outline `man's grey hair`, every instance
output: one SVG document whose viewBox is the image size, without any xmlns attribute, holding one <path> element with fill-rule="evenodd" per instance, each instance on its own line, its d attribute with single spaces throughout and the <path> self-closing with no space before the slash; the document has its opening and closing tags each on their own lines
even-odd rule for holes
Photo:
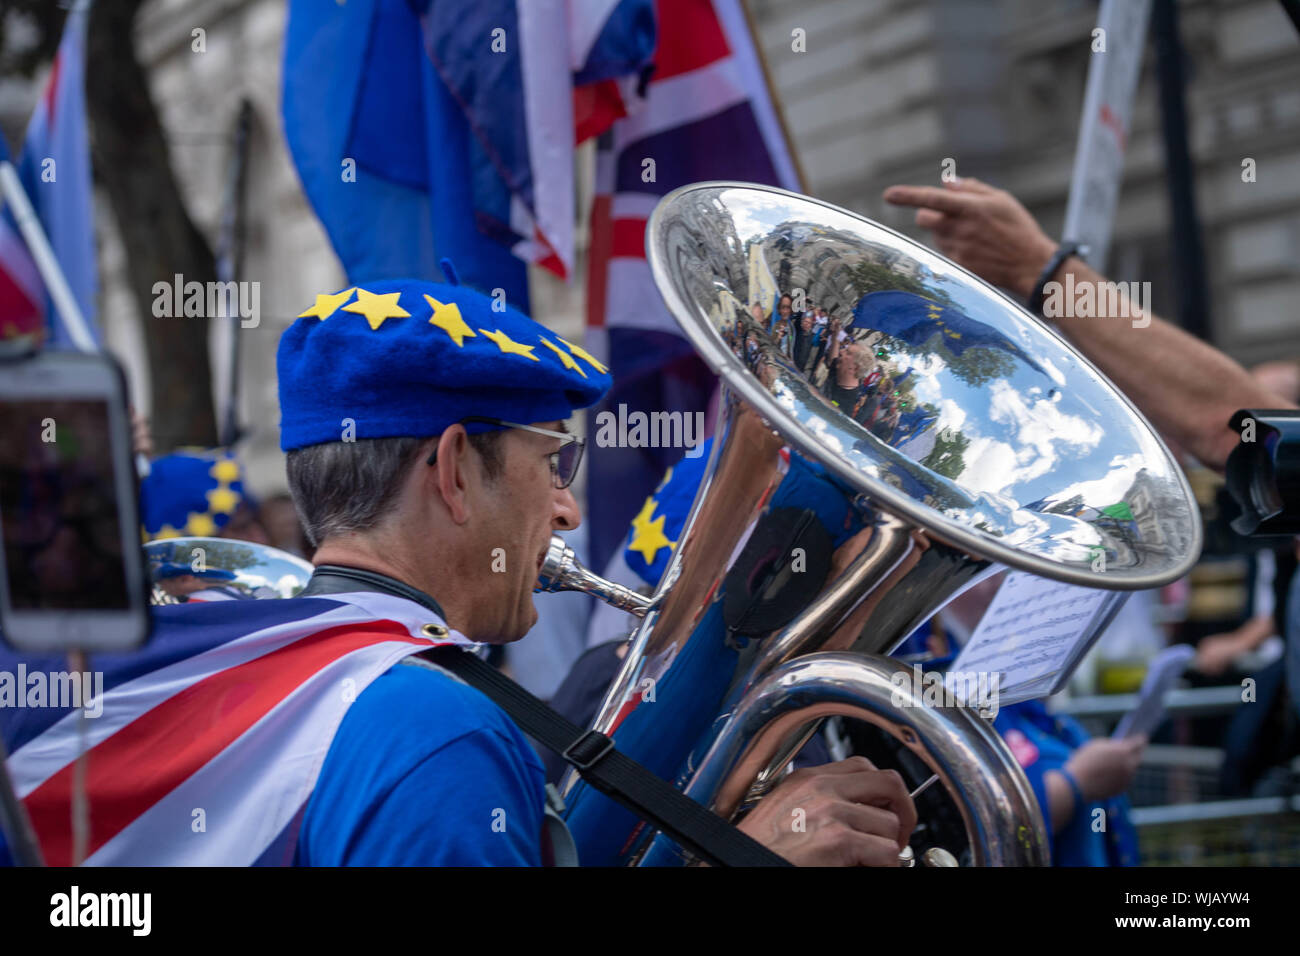
<svg viewBox="0 0 1300 956">
<path fill-rule="evenodd" d="M 377 526 L 389 511 L 411 468 L 426 464 L 421 451 L 426 448 L 427 438 L 398 437 L 325 443 L 292 450 L 287 454 L 286 471 L 294 505 L 309 541 L 314 548 L 329 537 L 345 533 L 367 531 Z M 489 481 L 496 478 L 501 468 L 499 440 L 503 432 L 492 431 L 469 436 L 469 441 L 482 458 Z"/>
</svg>

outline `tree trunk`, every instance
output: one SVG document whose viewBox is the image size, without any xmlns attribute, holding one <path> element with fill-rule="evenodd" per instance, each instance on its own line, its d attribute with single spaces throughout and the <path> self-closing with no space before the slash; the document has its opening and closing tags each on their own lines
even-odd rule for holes
<svg viewBox="0 0 1300 956">
<path fill-rule="evenodd" d="M 111 0 L 93 5 L 88 33 L 87 90 L 94 168 L 110 201 L 125 249 L 128 281 L 137 303 L 152 381 L 152 418 L 155 448 L 164 453 L 182 445 L 214 446 L 217 440 L 208 345 L 208 323 L 204 317 L 154 317 L 154 284 L 162 280 L 171 286 L 177 273 L 187 282 L 216 280 L 214 253 L 188 214 L 170 164 L 169 150 L 133 43 L 133 23 L 143 0 Z"/>
</svg>

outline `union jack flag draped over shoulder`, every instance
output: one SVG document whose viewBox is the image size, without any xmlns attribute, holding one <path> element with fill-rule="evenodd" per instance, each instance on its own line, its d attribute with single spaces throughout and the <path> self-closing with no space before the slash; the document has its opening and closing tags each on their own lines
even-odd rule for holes
<svg viewBox="0 0 1300 956">
<path fill-rule="evenodd" d="M 431 640 L 421 628 L 444 624 L 430 610 L 401 597 L 367 592 L 282 600 L 232 601 L 154 608 L 154 637 L 140 652 L 93 657 L 90 669 L 103 673 L 102 696 L 70 707 L 51 699 L 0 708 L 13 784 L 30 817 L 47 865 L 73 863 L 71 808 L 76 760 L 84 741 L 90 829 L 86 863 L 93 865 L 289 865 L 293 860 L 299 826 L 328 749 L 350 703 L 375 679 L 404 658 L 442 644 L 471 644 L 455 631 Z M 0 674 L 44 674 L 47 693 L 55 686 L 48 676 L 67 670 L 62 658 L 21 658 L 0 649 Z"/>
</svg>

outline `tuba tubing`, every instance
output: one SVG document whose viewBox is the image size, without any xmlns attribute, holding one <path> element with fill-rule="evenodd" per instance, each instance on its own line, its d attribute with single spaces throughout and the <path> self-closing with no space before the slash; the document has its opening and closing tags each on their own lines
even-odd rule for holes
<svg viewBox="0 0 1300 956">
<path fill-rule="evenodd" d="M 686 529 L 593 724 L 632 757 L 689 792 L 712 794 L 709 783 L 694 784 L 701 758 L 732 732 L 741 709 L 778 674 L 787 675 L 794 664 L 814 653 L 835 651 L 851 662 L 887 652 L 955 595 L 991 572 L 990 563 L 919 530 L 909 521 L 874 507 L 864 495 L 849 504 L 865 520 L 866 528 L 843 546 L 842 570 L 832 571 L 814 599 L 788 624 L 760 640 L 753 658 L 723 652 L 727 667 L 739 668 L 729 680 L 718 662 L 718 628 L 713 618 L 729 570 L 783 478 L 780 440 L 755 410 L 727 390 L 720 408 L 718 437 Z M 783 718 L 775 735 L 762 734 L 763 767 L 750 760 L 741 793 L 760 793 L 775 783 L 785 764 L 824 716 L 887 711 L 890 697 L 854 699 L 853 692 L 880 687 L 867 680 L 823 683 L 826 670 L 799 670 L 800 700 L 809 703 L 824 694 L 828 705 L 799 719 Z M 632 816 L 569 773 L 562 786 L 570 824 L 583 857 L 598 865 L 651 859 L 662 864 L 681 859 L 659 849 L 648 857 L 651 835 Z M 1013 807 L 1031 842 L 1039 837 L 1033 794 L 1010 753 L 969 715 L 951 708 L 916 726 L 925 729 L 960 720 L 958 734 L 979 733 L 985 742 L 948 750 L 981 754 L 981 766 L 998 768 L 993 781 L 1016 780 L 1016 792 L 1029 798 L 1003 798 L 962 812 L 969 823 Z M 569 552 L 563 560 L 565 584 L 607 600 L 617 588 L 579 565 Z M 1006 853 L 983 849 L 973 857 L 994 862 L 1010 859 Z M 1046 859 L 1046 842 L 1022 859 Z M 925 749 L 926 735 L 918 728 L 916 746 Z M 946 782 L 963 779 L 955 770 L 948 770 Z M 680 714 L 672 723 L 656 719 L 661 715 Z M 655 688 L 651 704 L 645 701 L 646 687 Z M 972 842 L 983 835 L 967 830 Z M 739 733 L 748 741 L 753 728 Z"/>
<path fill-rule="evenodd" d="M 754 685 L 734 709 L 685 789 L 686 795 L 728 819 L 744 802 L 753 780 L 765 772 L 788 739 L 810 724 L 835 715 L 871 722 L 900 740 L 938 775 L 955 800 L 971 838 L 972 862 L 981 866 L 1046 866 L 1050 863 L 1047 836 L 1033 791 L 1007 747 L 991 726 L 968 708 L 925 705 L 906 665 L 880 656 L 827 652 L 807 655 L 780 665 Z M 689 863 L 687 855 L 669 838 L 659 833 L 640 862 L 645 866 Z"/>
</svg>

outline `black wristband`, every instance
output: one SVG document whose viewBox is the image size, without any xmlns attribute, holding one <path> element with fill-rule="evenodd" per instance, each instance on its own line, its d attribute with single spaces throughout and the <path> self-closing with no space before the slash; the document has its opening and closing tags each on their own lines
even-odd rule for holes
<svg viewBox="0 0 1300 956">
<path fill-rule="evenodd" d="M 1033 291 L 1026 303 L 1029 310 L 1036 315 L 1042 315 L 1042 309 L 1045 287 L 1064 261 L 1069 257 L 1078 253 L 1079 247 L 1077 243 L 1071 242 L 1061 242 L 1037 280 Z"/>
</svg>

